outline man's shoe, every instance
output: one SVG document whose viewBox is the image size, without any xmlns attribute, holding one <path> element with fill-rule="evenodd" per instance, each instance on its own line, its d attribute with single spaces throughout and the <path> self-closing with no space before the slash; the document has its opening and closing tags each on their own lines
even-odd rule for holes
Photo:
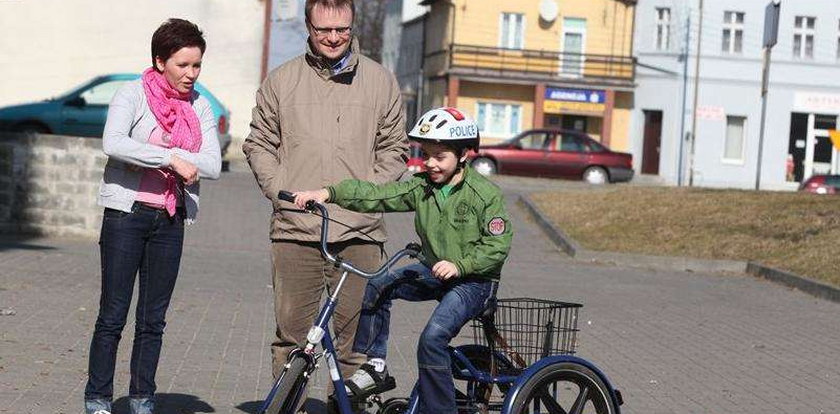
<svg viewBox="0 0 840 414">
<path fill-rule="evenodd" d="M 352 400 L 357 401 L 361 400 L 371 395 L 385 392 L 396 388 L 395 379 L 388 374 L 387 367 L 381 372 L 377 372 L 372 364 L 364 363 L 345 383 L 345 389 Z"/>
<path fill-rule="evenodd" d="M 111 401 L 104 399 L 93 399 L 89 400 L 85 400 L 85 414 L 111 414 Z"/>
<path fill-rule="evenodd" d="M 154 410 L 154 402 L 153 398 L 131 398 L 130 401 L 131 414 L 153 414 Z"/>
</svg>

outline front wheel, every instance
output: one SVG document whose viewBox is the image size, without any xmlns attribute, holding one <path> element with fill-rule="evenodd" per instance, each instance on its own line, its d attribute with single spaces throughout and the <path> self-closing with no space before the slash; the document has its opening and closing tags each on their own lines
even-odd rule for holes
<svg viewBox="0 0 840 414">
<path fill-rule="evenodd" d="M 472 161 L 471 165 L 476 171 L 482 175 L 487 176 L 496 174 L 497 170 L 496 163 L 491 159 L 484 157 L 479 157 Z"/>
<path fill-rule="evenodd" d="M 402 414 L 408 412 L 408 401 L 403 398 L 393 398 L 384 402 L 381 407 L 377 412 L 377 414 Z"/>
<path fill-rule="evenodd" d="M 607 171 L 601 167 L 594 166 L 586 169 L 583 174 L 583 180 L 590 184 L 596 184 L 598 185 L 607 183 L 609 181 L 609 177 Z"/>
<path fill-rule="evenodd" d="M 580 414 L 584 413 L 607 414 L 616 414 L 610 391 L 604 383 L 593 371 L 582 365 L 576 363 L 564 362 L 548 366 L 536 372 L 524 385 L 513 402 L 511 414 L 544 413 L 557 413 Z"/>
<path fill-rule="evenodd" d="M 301 403 L 299 400 L 302 395 L 301 391 L 305 387 L 308 380 L 306 371 L 307 365 L 307 361 L 301 357 L 293 357 L 288 368 L 284 370 L 268 397 L 269 399 L 264 405 L 265 409 L 260 414 L 295 414 Z"/>
</svg>

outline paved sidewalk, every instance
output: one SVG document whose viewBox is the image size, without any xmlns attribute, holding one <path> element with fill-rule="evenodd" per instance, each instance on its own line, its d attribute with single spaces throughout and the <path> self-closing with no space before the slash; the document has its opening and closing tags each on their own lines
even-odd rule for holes
<svg viewBox="0 0 840 414">
<path fill-rule="evenodd" d="M 624 393 L 624 413 L 840 413 L 840 306 L 748 276 L 655 271 L 575 263 L 559 252 L 514 202 L 518 192 L 574 185 L 563 182 L 501 178 L 508 193 L 515 231 L 514 247 L 503 278 L 500 296 L 534 296 L 583 302 L 579 355 L 595 361 Z M 170 309 L 158 379 L 160 413 L 255 413 L 270 385 L 269 346 L 274 330 L 267 239 L 269 204 L 259 196 L 251 174 L 236 166 L 218 182 L 204 182 L 200 223 L 189 229 L 182 270 Z M 99 269 L 96 240 L 0 239 L 0 353 L 0 413 L 80 413 L 90 337 L 97 310 Z M 413 350 L 431 304 L 395 306 L 393 340 L 388 362 L 400 385 L 394 396 L 406 395 L 416 374 Z M 116 414 L 127 413 L 126 394 L 133 320 L 130 316 L 122 341 L 115 384 L 118 400 Z M 412 220 L 405 214 L 389 216 L 390 252 L 413 238 Z M 317 398 L 325 393 L 323 371 L 310 396 Z M 312 411 L 324 411 L 313 399 Z"/>
</svg>

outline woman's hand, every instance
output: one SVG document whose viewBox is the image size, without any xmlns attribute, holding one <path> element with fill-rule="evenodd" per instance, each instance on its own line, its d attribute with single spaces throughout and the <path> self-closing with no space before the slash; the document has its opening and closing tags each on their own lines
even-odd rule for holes
<svg viewBox="0 0 840 414">
<path fill-rule="evenodd" d="M 459 272 L 456 266 L 452 263 L 448 261 L 442 260 L 436 263 L 435 263 L 431 270 L 434 277 L 435 277 L 441 280 L 445 280 L 459 276 Z"/>
<path fill-rule="evenodd" d="M 171 157 L 170 168 L 181 177 L 185 185 L 191 185 L 195 183 L 199 180 L 198 169 L 195 165 L 178 157 L 179 156 L 173 154 Z"/>
<path fill-rule="evenodd" d="M 323 203 L 327 201 L 329 197 L 329 191 L 326 189 L 319 189 L 321 190 L 304 191 L 294 192 L 293 194 L 295 197 L 295 205 L 300 208 L 303 209 L 309 201 L 314 201 L 318 203 Z"/>
</svg>

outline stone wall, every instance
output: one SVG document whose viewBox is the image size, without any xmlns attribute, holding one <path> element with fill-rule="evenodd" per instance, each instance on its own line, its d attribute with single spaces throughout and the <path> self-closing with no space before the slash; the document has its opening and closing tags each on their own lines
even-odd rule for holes
<svg viewBox="0 0 840 414">
<path fill-rule="evenodd" d="M 96 196 L 107 158 L 101 150 L 101 139 L 36 134 L 30 135 L 0 132 L 0 232 L 58 236 L 97 237 L 101 221 L 102 209 L 96 205 Z"/>
</svg>

